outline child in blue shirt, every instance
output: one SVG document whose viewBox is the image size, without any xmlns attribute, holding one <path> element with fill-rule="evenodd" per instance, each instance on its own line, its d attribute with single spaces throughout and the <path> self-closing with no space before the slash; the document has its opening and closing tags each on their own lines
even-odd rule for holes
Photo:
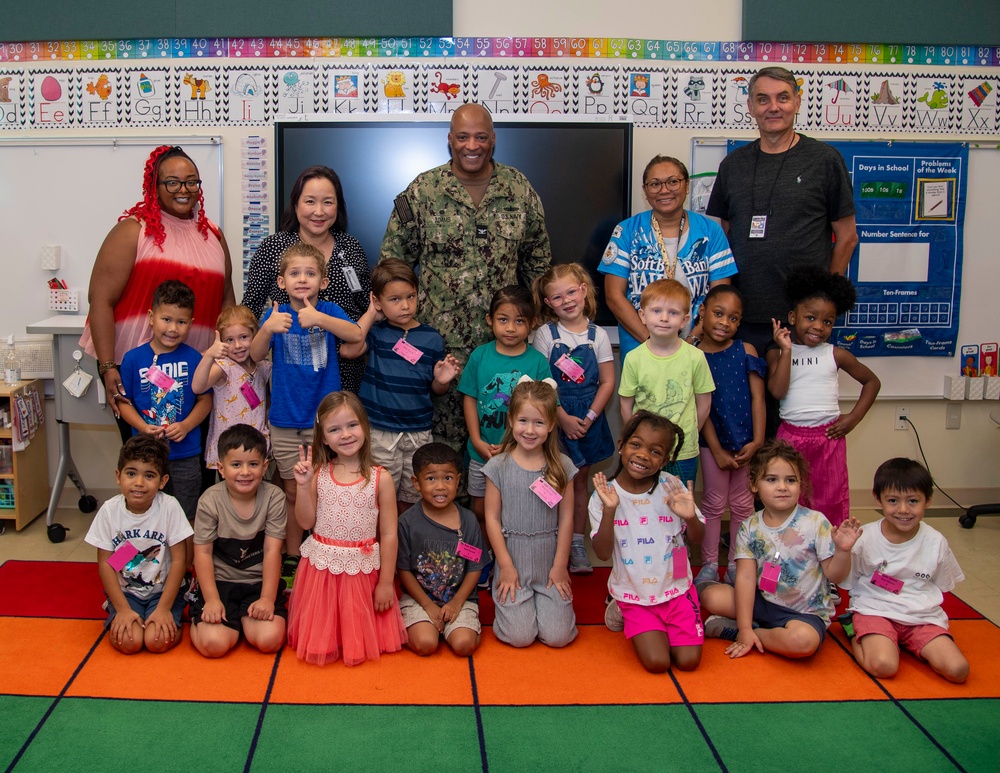
<svg viewBox="0 0 1000 773">
<path fill-rule="evenodd" d="M 392 474 L 396 486 L 397 508 L 400 514 L 421 499 L 412 482 L 414 475 L 412 458 L 415 451 L 433 440 L 431 432 L 434 408 L 431 396 L 444 394 L 461 371 L 461 365 L 455 357 L 445 353 L 444 340 L 436 329 L 417 321 L 418 295 L 417 278 L 412 268 L 401 260 L 389 258 L 380 262 L 371 273 L 372 297 L 368 310 L 358 322 L 367 333 L 365 342 L 341 346 L 341 356 L 345 358 L 359 357 L 367 353 L 367 362 L 359 396 L 372 424 L 371 439 L 374 461 Z M 382 321 L 374 322 L 379 311 L 386 318 Z"/>
<path fill-rule="evenodd" d="M 212 408 L 211 394 L 195 395 L 190 383 L 201 357 L 198 351 L 184 343 L 190 331 L 195 302 L 194 292 L 179 280 L 167 280 L 159 285 L 154 292 L 148 317 L 153 339 L 124 354 L 120 370 L 123 387 L 132 402 L 119 401 L 122 418 L 132 426 L 134 434 L 143 434 L 169 441 L 169 476 L 164 491 L 179 501 L 189 521 L 193 521 L 201 491 L 200 426 Z"/>
<path fill-rule="evenodd" d="M 318 300 L 320 291 L 326 288 L 329 281 L 326 275 L 327 260 L 317 248 L 299 241 L 284 251 L 279 264 L 278 287 L 289 295 L 289 304 L 275 304 L 263 314 L 261 326 L 251 344 L 251 358 L 258 363 L 272 351 L 272 381 L 269 423 L 272 450 L 287 498 L 286 554 L 283 560 L 282 575 L 290 589 L 298 563 L 302 531 L 295 518 L 296 487 L 293 469 L 299 458 L 299 445 L 311 445 L 317 407 L 326 395 L 341 389 L 337 352 L 338 340 L 356 343 L 364 339 L 364 333 L 336 303 Z"/>
</svg>

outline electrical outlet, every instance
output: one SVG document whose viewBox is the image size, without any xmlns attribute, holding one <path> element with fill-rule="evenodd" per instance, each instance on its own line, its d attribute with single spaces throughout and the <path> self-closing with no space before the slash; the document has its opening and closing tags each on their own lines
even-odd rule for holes
<svg viewBox="0 0 1000 773">
<path fill-rule="evenodd" d="M 954 401 L 949 401 L 946 407 L 946 417 L 945 428 L 949 430 L 957 430 L 961 428 L 962 403 Z"/>
<path fill-rule="evenodd" d="M 897 430 L 907 430 L 909 425 L 908 419 L 909 415 L 909 411 L 908 407 L 902 406 L 896 406 L 894 429 Z"/>
</svg>

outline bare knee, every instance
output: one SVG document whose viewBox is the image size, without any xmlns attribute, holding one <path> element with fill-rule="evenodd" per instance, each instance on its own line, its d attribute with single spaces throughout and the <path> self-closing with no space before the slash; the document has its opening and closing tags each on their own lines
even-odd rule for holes
<svg viewBox="0 0 1000 773">
<path fill-rule="evenodd" d="M 439 636 L 435 630 L 433 636 L 419 631 L 414 631 L 412 627 L 408 631 L 408 639 L 407 646 L 415 653 L 423 657 L 432 655 L 437 651 L 439 644 Z"/>
<path fill-rule="evenodd" d="M 109 642 L 114 649 L 126 655 L 133 655 L 139 653 L 143 648 L 143 639 L 141 635 L 134 639 L 130 639 L 126 635 L 120 643 L 111 638 L 109 632 Z"/>
<path fill-rule="evenodd" d="M 455 630 L 447 640 L 448 645 L 457 656 L 462 657 L 467 657 L 473 654 L 479 645 L 480 639 L 479 635 L 471 629 L 465 628 L 461 628 Z"/>
<path fill-rule="evenodd" d="M 181 631 L 179 626 L 172 639 L 167 637 L 164 633 L 160 632 L 158 636 L 156 631 L 151 628 L 147 628 L 144 640 L 144 644 L 147 650 L 155 654 L 161 654 L 171 649 L 178 644 L 181 638 Z"/>
<path fill-rule="evenodd" d="M 640 663 L 647 672 L 657 674 L 665 673 L 671 668 L 671 659 L 668 651 L 658 651 L 654 652 L 637 653 Z"/>
<path fill-rule="evenodd" d="M 701 646 L 695 647 L 686 647 L 680 650 L 676 649 L 672 650 L 673 664 L 674 668 L 681 671 L 693 671 L 700 665 L 701 655 Z"/>
<path fill-rule="evenodd" d="M 873 655 L 865 658 L 863 665 L 866 671 L 877 678 L 891 678 L 895 676 L 898 671 L 899 661 L 898 656 L 894 658 L 889 656 L 881 655 Z"/>
<path fill-rule="evenodd" d="M 964 683 L 967 679 L 970 672 L 970 668 L 968 662 L 964 659 L 959 663 L 948 664 L 938 669 L 938 672 L 946 679 L 951 682 L 959 684 Z"/>
<path fill-rule="evenodd" d="M 800 658 L 809 657 L 817 651 L 821 643 L 819 634 L 810 626 L 804 624 L 795 626 L 790 629 L 786 628 L 787 636 L 785 641 L 786 653 L 787 657 Z"/>
</svg>

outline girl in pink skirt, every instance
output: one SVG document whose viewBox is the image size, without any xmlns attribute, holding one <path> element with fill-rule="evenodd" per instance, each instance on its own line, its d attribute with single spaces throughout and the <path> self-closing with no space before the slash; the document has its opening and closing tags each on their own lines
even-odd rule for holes
<svg viewBox="0 0 1000 773">
<path fill-rule="evenodd" d="M 393 582 L 397 549 L 397 510 L 392 476 L 372 464 L 369 420 L 356 394 L 336 391 L 326 396 L 319 406 L 312 447 L 300 447 L 300 460 L 293 469 L 298 493 L 294 512 L 299 525 L 314 532 L 301 546 L 302 563 L 297 572 L 289 616 L 288 641 L 300 659 L 323 666 L 342 657 L 347 666 L 378 659 L 381 653 L 400 651 L 407 637 L 395 595 Z"/>
</svg>

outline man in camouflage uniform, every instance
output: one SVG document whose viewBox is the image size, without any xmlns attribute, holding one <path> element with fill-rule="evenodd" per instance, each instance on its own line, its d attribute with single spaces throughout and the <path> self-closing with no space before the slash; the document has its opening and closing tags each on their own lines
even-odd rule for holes
<svg viewBox="0 0 1000 773">
<path fill-rule="evenodd" d="M 491 115 L 484 107 L 472 103 L 460 106 L 452 115 L 448 139 L 451 161 L 419 175 L 396 200 L 381 248 L 380 258 L 396 257 L 419 269 L 419 318 L 440 330 L 448 350 L 464 365 L 473 349 L 489 341 L 492 334 L 485 320 L 492 294 L 509 283 L 527 286 L 551 265 L 551 250 L 541 200 L 524 175 L 515 169 L 493 161 L 495 137 Z M 454 388 L 436 402 L 434 434 L 457 449 L 463 451 L 467 436 L 462 407 L 462 396 Z"/>
</svg>

